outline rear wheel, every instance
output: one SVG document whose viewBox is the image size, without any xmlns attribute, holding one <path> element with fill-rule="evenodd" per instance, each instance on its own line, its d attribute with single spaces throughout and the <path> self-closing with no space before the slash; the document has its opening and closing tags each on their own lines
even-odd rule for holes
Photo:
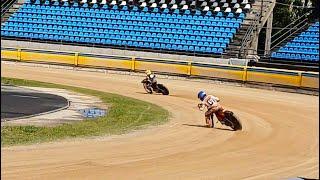
<svg viewBox="0 0 320 180">
<path fill-rule="evenodd" d="M 163 95 L 168 95 L 169 94 L 169 90 L 163 85 L 161 84 L 157 84 L 157 87 L 159 90 L 159 92 L 160 90 Z"/>
<path fill-rule="evenodd" d="M 238 118 L 235 116 L 233 112 L 229 111 L 225 111 L 226 122 L 225 124 L 230 127 L 235 131 L 240 130 L 242 130 L 242 125 Z"/>
</svg>

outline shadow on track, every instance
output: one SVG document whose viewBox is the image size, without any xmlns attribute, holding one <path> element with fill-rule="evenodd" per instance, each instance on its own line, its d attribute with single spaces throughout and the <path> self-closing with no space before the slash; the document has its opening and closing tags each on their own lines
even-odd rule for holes
<svg viewBox="0 0 320 180">
<path fill-rule="evenodd" d="M 159 93 L 153 93 L 149 95 L 162 95 L 163 97 L 163 94 Z M 135 93 L 142 94 L 148 94 L 150 93 L 144 92 L 137 92 Z M 164 95 L 167 96 L 171 96 L 169 95 Z"/>
<path fill-rule="evenodd" d="M 182 124 L 182 125 L 195 127 L 208 128 L 206 125 L 200 125 L 186 124 Z M 234 130 L 222 128 L 215 127 L 212 129 L 216 129 L 228 131 L 234 131 Z"/>
</svg>

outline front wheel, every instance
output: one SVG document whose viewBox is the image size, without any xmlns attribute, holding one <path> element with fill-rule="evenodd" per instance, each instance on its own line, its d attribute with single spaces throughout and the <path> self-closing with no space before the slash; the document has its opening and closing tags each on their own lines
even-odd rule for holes
<svg viewBox="0 0 320 180">
<path fill-rule="evenodd" d="M 152 94 L 152 90 L 150 86 L 147 85 L 147 83 L 143 83 L 143 86 L 146 92 L 150 94 Z"/>
</svg>

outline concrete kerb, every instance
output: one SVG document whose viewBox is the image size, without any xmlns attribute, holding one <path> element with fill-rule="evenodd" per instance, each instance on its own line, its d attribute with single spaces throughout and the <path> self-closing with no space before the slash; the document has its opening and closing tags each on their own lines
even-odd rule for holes
<svg viewBox="0 0 320 180">
<path fill-rule="evenodd" d="M 43 113 L 35 114 L 31 116 L 25 116 L 13 119 L 14 118 L 8 118 L 4 121 L 2 121 L 1 126 L 8 125 L 25 125 L 46 126 L 54 126 L 67 123 L 67 124 L 76 122 L 81 121 L 86 119 L 80 111 L 84 109 L 93 108 L 108 109 L 109 105 L 102 102 L 100 98 L 93 96 L 72 91 L 65 89 L 55 88 L 39 87 L 35 87 L 31 86 L 29 87 L 21 86 L 25 89 L 38 92 L 44 92 L 52 94 L 58 95 L 67 99 L 67 106 L 51 111 Z"/>
<path fill-rule="evenodd" d="M 1 119 L 1 122 L 11 121 L 16 120 L 29 118 L 38 116 L 43 115 L 44 115 L 56 112 L 69 108 L 70 104 L 70 102 L 71 101 L 67 100 L 67 105 L 63 107 L 53 110 L 41 113 L 29 115 L 28 116 L 24 116 L 13 118 L 9 118 Z"/>
<path fill-rule="evenodd" d="M 1 122 L 11 121 L 16 120 L 29 118 L 38 116 L 43 115 L 44 115 L 60 111 L 66 109 L 70 107 L 70 102 L 66 97 L 60 96 L 66 99 L 67 101 L 67 105 L 63 107 L 49 111 L 44 112 L 40 113 L 38 113 L 30 115 L 18 117 L 12 118 L 5 118 L 1 119 Z M 15 87 L 19 88 L 17 87 L 22 87 L 26 90 L 30 90 L 32 92 L 38 92 L 42 93 L 42 92 L 32 89 L 31 88 L 27 86 L 23 86 L 9 85 L 10 86 Z M 5 86 L 8 84 L 0 84 Z"/>
</svg>

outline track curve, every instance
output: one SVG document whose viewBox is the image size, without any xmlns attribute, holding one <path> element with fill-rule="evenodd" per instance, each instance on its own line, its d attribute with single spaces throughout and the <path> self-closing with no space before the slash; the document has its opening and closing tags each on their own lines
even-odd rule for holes
<svg viewBox="0 0 320 180">
<path fill-rule="evenodd" d="M 171 121 L 167 124 L 120 136 L 103 137 L 94 139 L 68 140 L 60 142 L 37 145 L 2 148 L 2 166 L 1 175 L 6 179 L 22 178 L 41 179 L 62 179 L 68 177 L 68 179 L 132 179 L 283 179 L 296 176 L 314 178 L 319 178 L 319 136 L 319 107 L 318 102 L 320 97 L 256 89 L 177 80 L 158 79 L 167 86 L 171 92 L 170 96 L 153 95 L 145 94 L 140 82 L 143 77 L 87 72 L 80 72 L 58 69 L 48 69 L 37 67 L 28 67 L 17 64 L 9 65 L 1 63 L 2 76 L 22 78 L 82 87 L 115 93 L 151 102 L 162 106 L 170 111 L 172 116 Z M 196 107 L 197 101 L 196 94 L 201 88 L 222 98 L 222 105 L 235 112 L 242 122 L 244 131 L 238 132 L 228 131 L 223 128 L 219 129 L 210 129 L 201 127 L 204 123 L 203 114 L 198 111 Z"/>
</svg>

